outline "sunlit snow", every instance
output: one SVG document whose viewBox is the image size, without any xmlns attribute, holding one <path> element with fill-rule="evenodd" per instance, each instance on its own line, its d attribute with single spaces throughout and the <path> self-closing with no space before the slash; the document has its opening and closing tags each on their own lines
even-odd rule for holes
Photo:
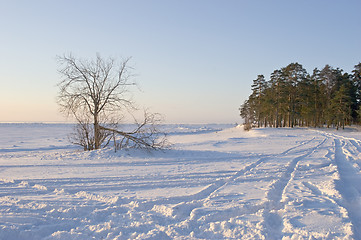
<svg viewBox="0 0 361 240">
<path fill-rule="evenodd" d="M 361 134 L 355 129 L 340 131 L 321 129 L 274 129 L 270 128 L 254 129 L 248 132 L 232 125 L 168 125 L 164 127 L 169 133 L 169 140 L 174 144 L 171 150 L 149 152 L 138 150 L 119 151 L 115 153 L 112 148 L 85 152 L 67 142 L 67 135 L 73 130 L 70 124 L 0 124 L 0 239 L 299 239 L 361 239 L 361 158 Z"/>
</svg>

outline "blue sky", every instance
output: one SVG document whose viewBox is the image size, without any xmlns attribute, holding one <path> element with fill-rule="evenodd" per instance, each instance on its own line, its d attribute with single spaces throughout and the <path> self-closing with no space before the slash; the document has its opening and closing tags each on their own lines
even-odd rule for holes
<svg viewBox="0 0 361 240">
<path fill-rule="evenodd" d="M 139 83 L 141 91 L 135 90 L 135 99 L 140 107 L 149 107 L 152 111 L 164 114 L 168 123 L 230 123 L 241 122 L 237 108 L 249 95 L 251 82 L 261 73 L 268 77 L 273 70 L 283 67 L 292 62 L 299 62 L 310 72 L 316 67 L 321 68 L 326 64 L 351 72 L 354 66 L 361 61 L 361 13 L 361 1 L 333 1 L 327 0 L 281 1 L 229 0 L 225 1 L 199 0 L 169 0 L 89 1 L 82 0 L 44 1 L 0 1 L 0 29 L 1 33 L 0 60 L 0 121 L 65 121 L 56 104 L 57 84 L 60 79 L 56 56 L 70 53 L 81 58 L 93 58 L 98 52 L 104 57 L 126 58 L 132 57 L 130 64 L 134 67 L 135 80 Z"/>
</svg>

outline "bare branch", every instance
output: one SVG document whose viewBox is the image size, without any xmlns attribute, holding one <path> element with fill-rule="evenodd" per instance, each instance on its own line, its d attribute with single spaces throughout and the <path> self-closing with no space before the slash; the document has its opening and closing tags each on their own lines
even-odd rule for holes
<svg viewBox="0 0 361 240">
<path fill-rule="evenodd" d="M 63 78 L 58 85 L 60 89 L 58 99 L 58 103 L 62 111 L 68 116 L 72 116 L 78 123 L 71 139 L 73 143 L 84 147 L 85 150 L 91 150 L 100 148 L 108 145 L 113 135 L 115 140 L 115 134 L 121 137 L 117 145 L 119 148 L 130 147 L 153 149 L 162 148 L 166 146 L 166 136 L 160 132 L 157 125 L 160 121 L 160 115 L 156 114 L 150 114 L 145 111 L 143 120 L 139 122 L 134 118 L 135 124 L 135 129 L 130 132 L 119 131 L 119 120 L 123 117 L 124 113 L 131 113 L 135 108 L 129 88 L 137 84 L 129 81 L 130 77 L 128 63 L 130 58 L 123 61 L 118 65 L 113 58 L 104 59 L 98 54 L 93 61 L 78 59 L 69 54 L 68 56 L 58 57 L 61 67 L 59 71 Z"/>
<path fill-rule="evenodd" d="M 153 150 L 169 148 L 171 145 L 168 141 L 166 134 L 160 130 L 161 114 L 151 114 L 144 110 L 144 117 L 142 122 L 136 123 L 135 129 L 133 131 L 127 132 L 122 131 L 112 128 L 100 126 L 102 130 L 108 131 L 121 136 L 121 139 L 115 145 L 117 149 L 130 148 L 138 148 L 150 150 L 153 149 Z"/>
</svg>

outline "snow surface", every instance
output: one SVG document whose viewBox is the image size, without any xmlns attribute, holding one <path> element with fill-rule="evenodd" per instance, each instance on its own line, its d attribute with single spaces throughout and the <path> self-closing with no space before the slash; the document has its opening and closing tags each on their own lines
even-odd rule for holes
<svg viewBox="0 0 361 240">
<path fill-rule="evenodd" d="M 229 125 L 170 125 L 165 127 L 169 133 L 170 141 L 174 143 L 173 149 L 148 153 L 140 150 L 121 151 L 116 153 L 111 149 L 84 152 L 68 143 L 67 136 L 72 130 L 71 124 L 0 124 L 0 239 L 361 239 L 361 173 L 361 133 L 355 130 L 339 131 L 320 129 L 254 129 L 246 133 L 242 128 Z"/>
</svg>

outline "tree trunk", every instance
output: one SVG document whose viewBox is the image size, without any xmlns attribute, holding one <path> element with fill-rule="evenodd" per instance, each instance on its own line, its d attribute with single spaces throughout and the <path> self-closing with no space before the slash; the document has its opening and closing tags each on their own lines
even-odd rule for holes
<svg viewBox="0 0 361 240">
<path fill-rule="evenodd" d="M 99 125 L 98 116 L 96 113 L 94 116 L 94 149 L 99 149 L 101 144 L 100 141 L 100 129 Z"/>
</svg>

